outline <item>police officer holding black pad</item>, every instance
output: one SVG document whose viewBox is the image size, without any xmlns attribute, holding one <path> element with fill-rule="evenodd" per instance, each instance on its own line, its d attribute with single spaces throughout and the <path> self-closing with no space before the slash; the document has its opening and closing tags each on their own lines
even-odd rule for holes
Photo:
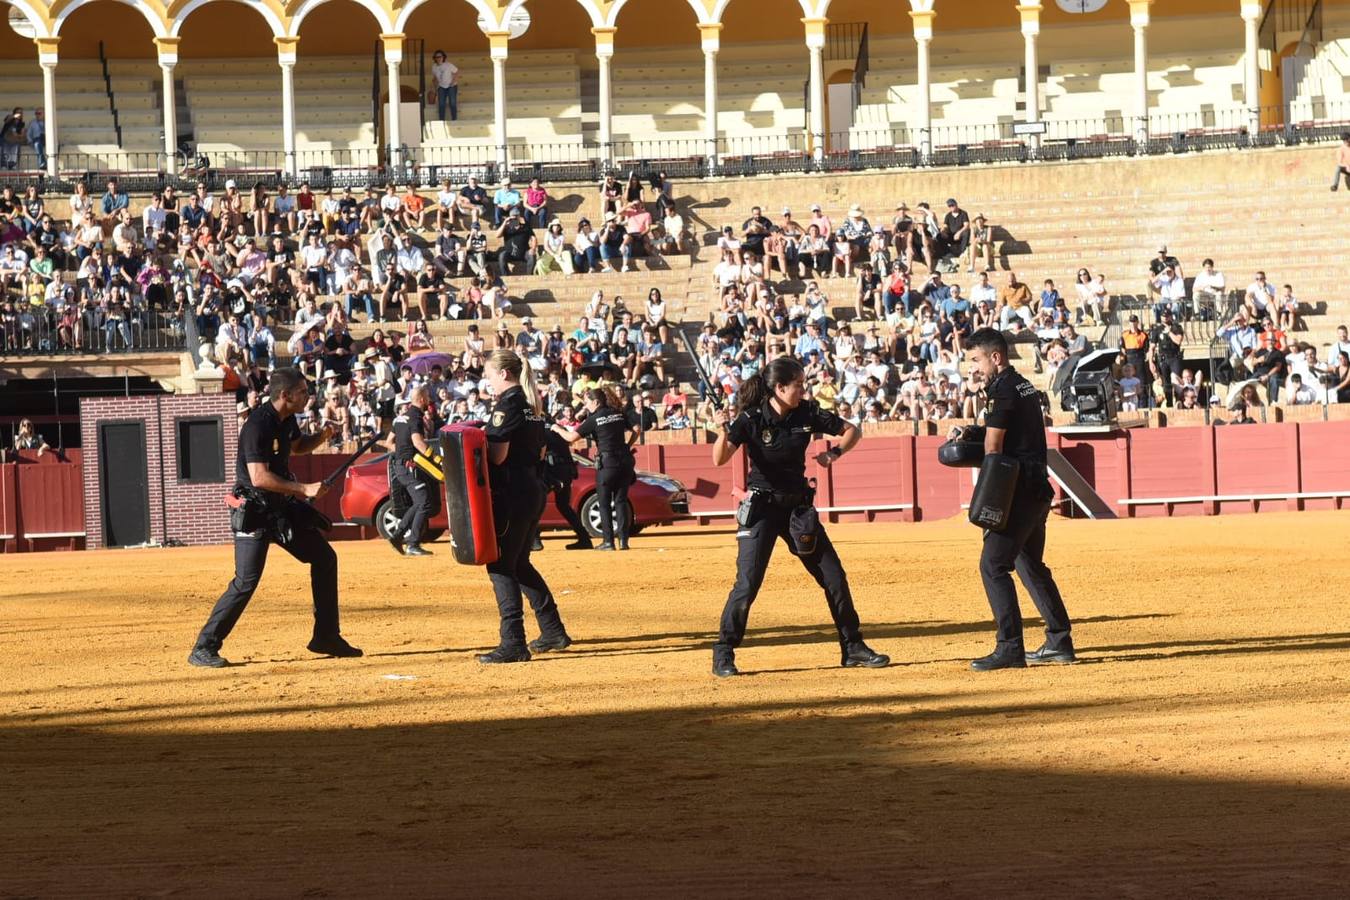
<svg viewBox="0 0 1350 900">
<path fill-rule="evenodd" d="M 319 529 L 320 516 L 304 502 L 325 495 L 326 483 L 297 483 L 289 471 L 290 454 L 308 454 L 331 439 L 334 433 L 328 425 L 316 435 L 302 436 L 294 416 L 309 402 L 309 385 L 296 368 L 279 368 L 269 377 L 269 401 L 254 409 L 239 434 L 234 497 L 240 501 L 230 512 L 235 552 L 235 576 L 214 607 L 188 659 L 191 665 L 216 668 L 230 665 L 218 652 L 252 597 L 262 575 L 270 544 L 275 542 L 301 562 L 310 565 L 314 615 L 313 636 L 307 647 L 311 652 L 336 657 L 360 657 L 363 651 L 350 645 L 340 634 L 336 555 Z"/>
<path fill-rule="evenodd" d="M 414 461 L 418 454 L 431 458 L 433 451 L 426 439 L 425 413 L 430 404 L 429 390 L 420 384 L 411 391 L 409 402 L 394 419 L 392 427 L 395 444 L 391 474 L 407 492 L 410 502 L 399 523 L 390 533 L 388 540 L 395 551 L 410 557 L 430 556 L 430 552 L 421 547 L 420 540 L 428 520 L 435 512 L 440 484 Z"/>
<path fill-rule="evenodd" d="M 981 328 L 964 341 L 970 365 L 983 374 L 987 385 L 984 437 L 985 464 L 971 506 L 980 505 L 980 497 L 999 495 L 998 485 L 985 483 L 1003 473 L 1015 473 L 1016 484 L 1004 495 L 1012 497 L 1002 517 L 1002 528 L 986 528 L 979 569 L 997 626 L 997 644 L 993 653 L 970 663 L 975 671 L 1024 667 L 1028 664 L 1070 663 L 1075 660 L 1069 617 L 1050 569 L 1043 562 L 1047 519 L 1054 495 L 1048 480 L 1044 419 L 1038 390 L 1010 366 L 1007 341 L 997 329 Z M 1032 654 L 1024 652 L 1022 619 L 1010 572 L 1016 570 L 1046 624 L 1046 642 Z M 954 429 L 950 437 L 960 439 L 962 429 Z"/>
</svg>

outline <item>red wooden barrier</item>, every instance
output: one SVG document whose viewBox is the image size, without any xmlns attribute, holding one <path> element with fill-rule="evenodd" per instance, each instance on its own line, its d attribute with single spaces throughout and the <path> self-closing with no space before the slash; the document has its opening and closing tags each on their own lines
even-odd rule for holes
<svg viewBox="0 0 1350 900">
<path fill-rule="evenodd" d="M 18 463 L 2 463 L 0 467 L 0 552 L 14 552 L 17 548 L 17 516 L 16 471 Z"/>
<path fill-rule="evenodd" d="M 1339 508 L 1350 500 L 1350 421 L 1171 429 L 1136 429 L 1101 435 L 1048 435 L 1050 445 L 1058 448 L 1121 516 L 1191 515 L 1303 508 Z M 943 519 L 960 513 L 972 490 L 971 471 L 941 467 L 935 455 L 943 437 L 874 435 L 829 470 L 808 462 L 808 475 L 817 479 L 817 502 L 831 521 L 899 520 L 912 521 Z M 62 535 L 83 532 L 81 468 L 72 450 L 66 462 L 53 456 L 0 465 L 0 547 L 5 551 L 81 546 L 80 537 L 23 538 L 25 534 Z M 679 479 L 689 491 L 691 514 L 700 522 L 727 520 L 744 491 L 747 471 L 744 452 L 738 452 L 725 467 L 712 467 L 710 444 L 650 444 L 637 447 L 637 466 Z M 332 473 L 345 458 L 338 455 L 294 457 L 291 465 L 300 480 L 317 481 Z M 342 481 L 318 503 L 320 509 L 339 522 Z M 372 537 L 372 529 L 340 525 L 331 533 L 336 540 Z M 821 440 L 812 445 L 812 455 L 828 445 Z"/>
</svg>

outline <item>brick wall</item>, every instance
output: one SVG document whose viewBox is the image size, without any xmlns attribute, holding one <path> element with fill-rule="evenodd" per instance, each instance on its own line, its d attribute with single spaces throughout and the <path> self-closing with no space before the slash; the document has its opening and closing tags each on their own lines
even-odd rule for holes
<svg viewBox="0 0 1350 900">
<path fill-rule="evenodd" d="M 85 398 L 81 400 L 80 415 L 83 449 L 83 486 L 85 505 L 86 548 L 104 547 L 99 487 L 100 449 L 98 445 L 98 429 L 101 422 L 137 420 L 144 423 L 149 472 L 148 487 L 151 540 L 161 543 L 208 544 L 227 542 L 230 538 L 227 513 L 221 499 L 232 482 L 237 450 L 237 424 L 233 394 L 215 394 L 130 398 Z M 224 480 L 216 483 L 188 483 L 178 479 L 177 426 L 179 419 L 221 417 L 224 448 Z"/>
</svg>

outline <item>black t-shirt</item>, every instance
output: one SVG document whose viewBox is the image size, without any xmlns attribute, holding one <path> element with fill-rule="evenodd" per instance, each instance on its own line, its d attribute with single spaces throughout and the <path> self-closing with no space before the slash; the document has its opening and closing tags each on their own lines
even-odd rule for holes
<svg viewBox="0 0 1350 900">
<path fill-rule="evenodd" d="M 565 486 L 576 480 L 578 472 L 577 466 L 568 443 L 562 436 L 548 429 L 545 433 L 545 471 L 551 481 Z"/>
<path fill-rule="evenodd" d="M 1180 266 L 1178 259 L 1173 256 L 1167 256 L 1162 259 L 1156 257 L 1150 261 L 1149 268 L 1152 275 L 1156 276 L 1162 273 L 1164 269 L 1170 266 L 1176 271 Z"/>
<path fill-rule="evenodd" d="M 1039 392 L 1034 385 L 1010 367 L 997 374 L 989 383 L 986 389 L 987 402 L 985 422 L 986 426 L 1005 430 L 1003 453 L 1016 459 L 1022 465 L 1021 480 L 1030 478 L 1048 484 L 1046 472 L 1046 442 L 1044 421 Z M 1028 473 L 1028 467 L 1035 470 Z"/>
<path fill-rule="evenodd" d="M 631 429 L 628 417 L 623 411 L 602 407 L 583 421 L 576 430 L 580 435 L 594 440 L 598 451 L 600 464 L 607 467 L 621 466 L 631 464 L 632 456 L 624 435 Z"/>
<path fill-rule="evenodd" d="M 948 213 L 944 217 L 944 226 L 950 235 L 955 236 L 959 230 L 968 226 L 970 221 L 967 213 L 964 210 L 959 209 Z"/>
<path fill-rule="evenodd" d="M 762 216 L 748 218 L 743 224 L 743 232 L 742 245 L 758 254 L 762 247 L 772 223 L 769 219 Z M 759 225 L 764 230 L 756 232 L 749 232 L 750 227 Z"/>
<path fill-rule="evenodd" d="M 424 419 L 419 408 L 409 403 L 394 420 L 392 428 L 395 439 L 394 459 L 401 463 L 409 463 L 418 452 L 413 440 L 413 435 L 420 435 L 425 439 Z"/>
<path fill-rule="evenodd" d="M 482 206 L 487 204 L 487 197 L 486 190 L 480 186 L 476 187 L 466 186 L 460 192 L 461 196 L 468 200 L 470 204 Z"/>
<path fill-rule="evenodd" d="M 517 259 L 523 259 L 529 248 L 529 243 L 534 231 L 520 219 L 506 224 L 502 232 L 504 246 L 510 257 Z"/>
<path fill-rule="evenodd" d="M 527 402 L 523 389 L 518 386 L 505 391 L 498 399 L 486 430 L 487 439 L 491 443 L 510 443 L 506 460 L 499 466 L 492 466 L 492 470 L 503 469 L 537 469 L 541 462 L 546 428 L 544 419 Z"/>
<path fill-rule="evenodd" d="M 269 262 L 278 263 L 289 267 L 294 266 L 295 260 L 295 252 L 288 247 L 283 246 L 280 250 L 274 247 L 268 250 L 267 257 Z"/>
<path fill-rule="evenodd" d="M 271 402 L 265 402 L 251 412 L 239 435 L 236 475 L 237 482 L 242 485 L 253 486 L 247 467 L 247 463 L 264 463 L 271 472 L 281 478 L 290 480 L 289 459 L 293 442 L 302 436 L 294 415 L 282 420 Z"/>
<path fill-rule="evenodd" d="M 821 409 L 817 402 L 804 402 L 781 418 L 767 404 L 743 412 L 731 423 L 727 438 L 735 445 L 745 447 L 752 467 L 747 482 L 748 487 L 791 492 L 800 491 L 806 487 L 805 469 L 806 450 L 815 434 L 841 435 L 848 424 L 833 412 Z"/>
<path fill-rule="evenodd" d="M 1157 345 L 1159 355 L 1165 357 L 1181 356 L 1185 340 L 1184 331 L 1180 325 L 1174 323 L 1171 327 L 1159 326 L 1158 331 L 1154 338 Z"/>
</svg>

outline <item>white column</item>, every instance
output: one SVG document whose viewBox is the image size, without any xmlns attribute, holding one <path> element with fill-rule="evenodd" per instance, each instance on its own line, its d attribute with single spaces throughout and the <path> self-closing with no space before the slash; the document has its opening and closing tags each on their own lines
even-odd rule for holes
<svg viewBox="0 0 1350 900">
<path fill-rule="evenodd" d="M 607 53 L 597 50 L 599 95 L 598 100 L 598 132 L 602 162 L 607 165 L 612 158 L 612 96 L 611 73 L 612 47 Z"/>
<path fill-rule="evenodd" d="M 293 180 L 298 174 L 296 154 L 296 121 L 294 95 L 294 74 L 295 61 L 293 57 L 290 61 L 280 61 L 282 92 L 282 127 L 283 149 L 285 157 L 285 169 Z"/>
<path fill-rule="evenodd" d="M 717 166 L 718 144 L 717 64 L 717 48 L 708 49 L 705 42 L 704 54 L 705 64 L 705 154 L 710 174 L 715 171 Z"/>
<path fill-rule="evenodd" d="M 173 74 L 178 58 L 178 45 L 181 39 L 174 37 L 156 37 L 154 41 L 158 55 L 158 61 L 162 74 L 162 92 L 165 169 L 170 172 L 177 173 L 177 146 L 176 93 Z"/>
<path fill-rule="evenodd" d="M 506 73 L 505 67 L 506 57 L 504 52 L 499 57 L 494 49 L 492 57 L 494 94 L 494 131 L 497 139 L 496 158 L 499 175 L 505 175 L 508 167 L 507 138 Z"/>
<path fill-rule="evenodd" d="M 58 163 L 57 158 L 59 146 L 57 131 L 57 118 L 55 84 L 56 61 L 49 62 L 43 61 L 39 63 L 43 73 L 43 85 L 45 128 L 45 150 L 47 159 L 46 172 L 48 176 L 54 178 L 58 177 Z"/>
<path fill-rule="evenodd" d="M 1039 17 L 1041 10 L 1039 0 L 1021 4 L 1017 8 L 1021 16 L 1021 30 L 1024 38 L 1025 98 L 1025 121 L 1029 123 L 1039 122 L 1041 113 L 1040 96 L 1039 67 L 1037 41 L 1040 28 Z M 1041 143 L 1040 135 L 1028 135 L 1029 145 L 1033 151 L 1038 150 Z"/>
<path fill-rule="evenodd" d="M 925 162 L 932 155 L 931 118 L 930 55 L 929 53 L 930 37 L 916 38 L 916 49 L 918 92 L 918 135 L 921 156 Z"/>
<path fill-rule="evenodd" d="M 1244 104 L 1247 108 L 1248 134 L 1254 137 L 1260 132 L 1260 77 L 1259 28 L 1262 11 L 1261 3 L 1251 0 L 1243 0 L 1241 7 L 1241 15 L 1244 23 L 1245 39 L 1244 62 Z"/>
<path fill-rule="evenodd" d="M 1131 14 L 1131 23 L 1134 34 L 1135 101 L 1135 138 L 1138 143 L 1137 152 L 1142 153 L 1146 152 L 1149 130 L 1147 30 L 1150 18 L 1149 9 L 1152 0 L 1130 0 Z"/>
<path fill-rule="evenodd" d="M 294 84 L 294 68 L 297 61 L 297 53 L 298 37 L 278 37 L 273 39 L 277 47 L 279 65 L 281 72 L 282 102 L 282 137 L 285 171 L 293 180 L 299 174 L 296 156 L 296 126 Z"/>
<path fill-rule="evenodd" d="M 174 81 L 174 64 L 161 61 L 163 102 L 164 110 L 164 150 L 170 171 L 176 171 L 177 137 L 176 118 L 176 93 Z"/>
<path fill-rule="evenodd" d="M 386 128 L 386 137 L 387 159 L 390 169 L 397 171 L 402 167 L 401 112 L 401 81 L 399 70 L 403 57 L 403 48 L 404 34 L 400 33 L 380 34 L 384 49 L 384 59 L 386 63 L 389 101 Z"/>
<path fill-rule="evenodd" d="M 823 63 L 823 35 L 814 35 L 808 34 L 807 39 L 810 61 L 810 107 L 809 126 L 814 158 L 818 161 L 823 160 L 825 148 L 825 101 Z"/>
</svg>

